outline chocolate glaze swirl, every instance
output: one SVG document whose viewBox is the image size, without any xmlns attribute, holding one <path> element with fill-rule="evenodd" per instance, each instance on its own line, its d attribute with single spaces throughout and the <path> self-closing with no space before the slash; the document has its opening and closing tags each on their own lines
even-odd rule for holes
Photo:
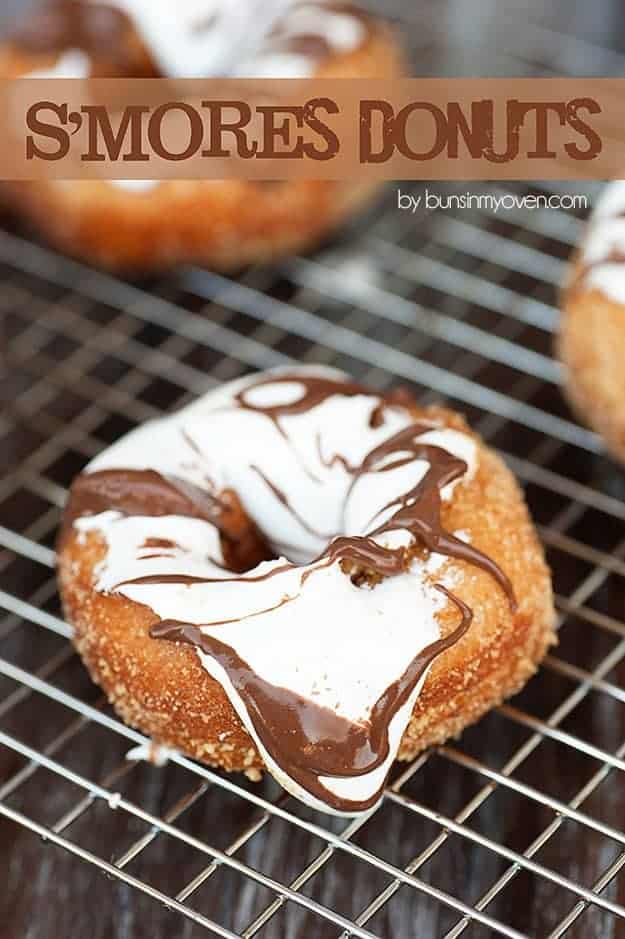
<svg viewBox="0 0 625 939">
<path fill-rule="evenodd" d="M 244 704 L 258 738 L 277 765 L 310 794 L 339 811 L 353 812 L 367 809 L 379 799 L 379 791 L 363 802 L 340 798 L 324 786 L 319 777 L 354 777 L 380 767 L 389 756 L 388 728 L 395 714 L 408 700 L 433 660 L 462 637 L 471 624 L 473 612 L 441 583 L 436 585 L 460 613 L 460 623 L 446 636 L 420 650 L 403 673 L 375 702 L 368 722 L 356 723 L 286 688 L 267 683 L 231 647 L 204 629 L 223 624 L 209 621 L 201 625 L 170 619 L 157 622 L 150 630 L 151 637 L 190 644 L 215 660 L 222 668 Z M 389 472 L 416 460 L 428 462 L 428 469 L 418 483 L 376 513 L 366 536 L 335 536 L 313 562 L 302 568 L 301 585 L 317 571 L 337 562 L 357 586 L 366 582 L 373 589 L 383 579 L 407 572 L 417 552 L 425 550 L 462 560 L 487 572 L 504 592 L 513 611 L 517 608 L 512 584 L 496 562 L 445 529 L 441 517 L 443 488 L 463 478 L 468 464 L 446 450 L 421 439 L 435 428 L 416 421 L 372 449 L 357 467 L 342 459 L 343 466 L 352 474 L 351 490 L 363 474 Z M 176 514 L 203 518 L 218 526 L 223 542 L 236 542 L 237 533 L 229 523 L 223 494 L 208 493 L 147 471 L 109 470 L 83 475 L 73 485 L 66 518 L 65 538 L 75 518 L 113 508 L 125 514 Z M 235 407 L 257 413 L 260 419 L 272 421 L 281 435 L 290 440 L 282 419 L 307 412 L 334 396 L 373 395 L 370 391 L 355 383 L 304 374 L 270 376 L 246 387 L 235 396 Z M 413 399 L 402 391 L 378 397 L 369 419 L 372 427 L 382 426 L 388 408 L 414 409 Z M 263 405 L 254 393 L 266 385 L 295 384 L 302 393 L 286 403 Z M 116 590 L 128 584 L 211 583 L 215 578 L 159 574 L 117 583 Z M 228 578 L 242 584 L 267 579 L 300 567 L 287 561 L 261 574 Z M 378 542 L 380 536 L 399 529 L 409 532 L 413 540 L 411 547 L 389 548 Z M 278 490 L 274 493 L 284 507 L 291 509 L 287 496 Z M 287 596 L 277 606 L 290 602 Z"/>
</svg>

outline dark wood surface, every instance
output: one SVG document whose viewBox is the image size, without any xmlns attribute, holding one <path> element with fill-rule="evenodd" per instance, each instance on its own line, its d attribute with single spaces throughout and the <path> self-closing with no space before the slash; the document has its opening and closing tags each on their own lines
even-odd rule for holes
<svg viewBox="0 0 625 939">
<path fill-rule="evenodd" d="M 625 50 L 625 9 L 619 0 L 540 2 L 461 0 L 413 4 L 396 2 L 388 6 L 408 14 L 407 43 L 413 47 L 416 74 L 549 74 L 561 68 L 581 74 L 602 74 L 610 60 L 579 39 Z M 0 939 L 200 939 L 207 931 L 12 823 L 0 819 Z M 20 289 L 37 298 L 44 316 L 57 316 L 60 307 L 80 311 L 80 290 L 68 293 L 8 267 L 0 269 L 0 300 L 17 290 L 15 304 L 5 313 L 6 333 L 20 363 L 9 371 L 5 405 L 18 416 L 0 458 L 17 467 L 40 449 L 59 423 L 71 422 L 87 405 L 72 372 L 61 367 L 81 342 L 69 324 L 52 339 L 34 333 L 38 356 L 26 363 L 17 353 L 25 329 L 38 317 L 19 310 Z M 55 755 L 63 764 L 87 778 L 107 785 L 161 818 L 198 783 L 193 774 L 173 765 L 161 769 L 139 764 L 107 783 L 107 776 L 118 769 L 130 744 L 110 731 L 85 724 Z M 493 852 L 454 835 L 418 872 L 424 881 L 472 904 L 509 865 Z M 488 907 L 489 913 L 532 937 L 546 936 L 576 900 L 571 894 L 540 877 L 525 873 L 516 876 Z M 323 842 L 274 818 L 235 855 L 247 864 L 287 885 L 324 847 Z M 471 818 L 471 827 L 490 839 L 521 852 L 554 818 L 553 811 L 499 787 Z M 386 804 L 354 839 L 357 845 L 403 867 L 435 838 L 441 827 L 398 805 Z M 622 850 L 615 842 L 567 820 L 535 859 L 588 887 Z M 338 854 L 302 891 L 350 918 L 356 916 L 390 880 L 354 859 Z M 486 780 L 442 754 L 433 754 L 405 787 L 408 797 L 452 818 L 479 790 Z M 450 929 L 458 916 L 418 891 L 405 887 L 368 923 L 372 933 L 392 939 L 430 939 Z M 222 868 L 200 888 L 189 903 L 202 913 L 238 933 L 273 899 L 271 893 Z M 597 770 L 597 763 L 572 748 L 545 739 L 514 777 L 566 802 Z M 180 828 L 222 849 L 261 813 L 250 804 L 211 785 L 176 821 Z M 71 725 L 71 713 L 42 696 L 32 695 L 5 714 L 1 703 L 20 686 L 0 676 L 0 729 L 42 749 Z M 97 801 L 65 832 L 72 841 L 108 860 L 117 858 L 150 827 Z M 127 868 L 129 873 L 172 896 L 205 866 L 209 859 L 161 834 Z M 7 804 L 44 825 L 55 824 L 82 796 L 77 787 L 40 768 L 7 799 Z M 610 696 L 591 693 L 561 726 L 614 754 L 623 743 L 623 705 Z M 464 734 L 458 750 L 499 769 L 532 732 L 495 712 Z M 0 655 L 24 669 L 35 670 L 65 649 L 64 640 L 24 620 L 18 627 L 11 618 L 0 624 Z M 51 571 L 16 554 L 0 568 L 0 588 L 58 614 Z M 563 630 L 560 654 L 580 667 L 593 669 L 619 639 L 572 616 Z M 622 500 L 625 490 L 620 473 L 606 461 L 566 447 L 552 468 Z M 25 487 L 1 505 L 0 523 L 21 531 L 41 518 L 41 540 L 50 546 L 58 514 L 43 497 Z M 545 719 L 576 685 L 569 679 L 544 670 L 514 703 L 529 713 Z M 338 931 L 289 904 L 259 933 L 265 939 L 322 939 Z M 584 806 L 586 812 L 622 830 L 625 817 L 625 786 L 622 773 L 613 769 Z M 624 527 L 604 514 L 586 512 L 573 531 L 577 539 L 621 558 Z M 101 699 L 77 658 L 72 655 L 49 678 L 55 685 L 94 705 Z M 625 931 L 616 919 L 596 909 L 585 914 L 567 935 L 579 939 L 619 939 Z M 590 567 L 554 549 L 549 554 L 558 591 L 568 597 Z M 62 368 L 52 383 L 59 393 L 27 418 L 19 417 L 18 399 L 58 365 Z M 609 577 L 593 600 L 596 613 L 623 620 L 623 578 Z M 72 450 L 46 463 L 45 479 L 66 486 L 85 458 Z M 538 522 L 548 524 L 568 504 L 531 485 L 527 495 Z M 498 434 L 494 443 L 521 457 L 537 445 L 536 436 L 515 426 Z M 147 403 L 170 408 L 181 394 L 165 374 L 144 392 Z M 94 437 L 103 445 L 129 426 L 121 406 L 97 426 Z M 188 358 L 194 366 L 227 378 L 229 364 L 200 348 Z M 0 751 L 0 786 L 25 765 L 25 760 L 4 747 Z M 312 813 L 288 800 L 289 811 L 339 833 L 346 823 Z M 571 418 L 554 388 L 539 392 L 535 405 Z M 97 355 L 89 378 L 111 386 L 116 379 L 114 355 L 97 367 Z M 553 303 L 553 291 L 519 279 L 505 284 Z M 114 314 L 102 303 L 88 315 L 104 337 Z M 535 56 L 518 52 L 517 36 L 527 36 L 527 23 L 535 28 Z M 427 352 L 432 361 L 454 369 L 449 350 L 443 343 Z M 614 902 L 625 903 L 625 882 L 621 876 L 605 892 Z M 495 369 L 483 379 L 507 393 L 506 376 Z M 155 348 L 167 338 L 156 327 L 140 339 Z M 275 800 L 278 788 L 268 779 L 254 791 Z M 609 678 L 625 688 L 625 666 L 617 666 Z M 394 333 L 378 334 L 380 323 L 371 323 L 372 334 L 393 345 Z M 474 939 L 491 934 L 475 924 L 463 934 Z M 153 286 L 160 295 L 180 294 L 164 281 Z M 297 356 L 303 343 L 286 339 L 283 349 Z M 242 316 L 232 327 L 248 335 L 251 327 Z M 489 322 L 477 307 L 469 316 L 484 327 Z M 3 8 L 21 9 L 26 5 L 16 0 Z M 536 350 L 547 352 L 536 330 Z"/>
</svg>

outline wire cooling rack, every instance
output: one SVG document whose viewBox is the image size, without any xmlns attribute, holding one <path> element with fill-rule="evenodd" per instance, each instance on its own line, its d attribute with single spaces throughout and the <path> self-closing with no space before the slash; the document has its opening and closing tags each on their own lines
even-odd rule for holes
<svg viewBox="0 0 625 939">
<path fill-rule="evenodd" d="M 580 236 L 582 212 L 559 210 L 446 210 L 414 215 L 398 210 L 395 187 L 367 218 L 313 257 L 291 259 L 274 268 L 248 271 L 236 280 L 194 269 L 160 281 L 133 285 L 83 267 L 13 233 L 0 232 L 0 308 L 6 358 L 0 490 L 0 855 L 3 937 L 250 937 L 308 939 L 339 937 L 625 936 L 625 592 L 625 474 L 603 457 L 600 439 L 574 422 L 559 392 L 560 368 L 550 355 L 558 317 L 554 302 L 571 248 Z M 53 542 L 68 483 L 87 460 L 135 425 L 247 371 L 298 361 L 334 364 L 379 389 L 402 381 L 424 401 L 442 400 L 465 412 L 473 425 L 504 456 L 523 484 L 553 567 L 561 643 L 524 691 L 456 740 L 395 768 L 381 808 L 357 820 L 340 820 L 309 810 L 285 795 L 270 778 L 258 784 L 220 774 L 178 755 L 163 769 L 125 758 L 143 737 L 117 720 L 71 649 L 55 589 Z M 498 46 L 503 69 L 521 71 L 538 48 L 560 72 L 575 61 L 607 74 L 621 68 L 625 59 L 578 39 L 530 26 L 516 35 L 515 58 Z M 593 193 L 592 188 L 470 186 L 472 193 Z M 423 194 L 423 186 L 401 184 L 402 193 Z"/>
</svg>

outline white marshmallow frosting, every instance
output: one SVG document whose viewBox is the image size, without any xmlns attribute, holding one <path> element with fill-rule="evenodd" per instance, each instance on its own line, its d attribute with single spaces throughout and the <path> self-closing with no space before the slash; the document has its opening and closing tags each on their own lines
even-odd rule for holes
<svg viewBox="0 0 625 939">
<path fill-rule="evenodd" d="M 329 7 L 321 0 L 191 0 L 175 3 L 170 0 L 107 0 L 128 16 L 164 74 L 173 77 L 203 77 L 226 75 L 249 77 L 304 78 L 313 73 L 316 67 L 315 57 L 299 52 L 291 45 L 291 41 L 300 37 L 315 37 L 323 40 L 331 51 L 350 52 L 362 43 L 365 33 L 362 21 L 355 15 Z"/>
<path fill-rule="evenodd" d="M 328 0 L 191 0 L 176 4 L 169 0 L 83 0 L 98 5 L 104 3 L 119 10 L 128 17 L 163 75 L 175 78 L 242 77 L 253 78 L 307 78 L 317 70 L 320 47 L 336 54 L 349 53 L 362 45 L 366 37 L 366 28 L 362 17 L 346 8 L 338 9 Z M 24 77 L 41 78 L 87 78 L 92 70 L 89 57 L 83 49 L 67 48 L 60 50 L 57 62 L 51 67 L 30 72 Z"/>
<path fill-rule="evenodd" d="M 580 252 L 580 260 L 585 269 L 582 275 L 584 286 L 588 289 L 596 289 L 615 302 L 625 304 L 625 260 L 615 259 L 615 255 L 625 258 L 625 180 L 617 180 L 606 185 L 589 221 Z"/>
<path fill-rule="evenodd" d="M 297 563 L 264 580 L 257 577 L 284 564 L 284 558 L 263 563 L 245 575 L 231 575 L 223 566 L 219 532 L 210 522 L 186 516 L 128 517 L 113 510 L 75 520 L 79 533 L 97 531 L 106 540 L 108 551 L 97 572 L 96 590 L 119 593 L 151 608 L 160 619 L 194 623 L 230 647 L 266 682 L 292 691 L 356 723 L 367 723 L 376 700 L 400 677 L 417 654 L 439 637 L 437 615 L 447 602 L 432 580 L 453 587 L 454 565 L 438 554 L 414 562 L 406 573 L 386 578 L 374 588 L 355 585 L 339 564 L 314 561 L 337 535 L 367 535 L 392 515 L 387 504 L 416 485 L 430 467 L 426 460 L 413 458 L 397 468 L 354 476 L 347 467 L 360 464 L 369 452 L 415 421 L 400 405 L 387 405 L 381 426 L 371 426 L 370 415 L 380 399 L 375 394 L 332 395 L 307 411 L 280 416 L 279 424 L 264 413 L 241 408 L 235 396 L 249 386 L 245 401 L 270 406 L 295 401 L 304 393 L 297 376 L 344 377 L 332 370 L 304 368 L 287 372 L 293 382 L 266 383 L 253 390 L 259 376 L 234 382 L 206 395 L 173 416 L 143 425 L 93 460 L 85 471 L 148 469 L 217 492 L 232 487 L 277 554 Z M 319 778 L 320 784 L 331 793 L 354 802 L 370 799 L 381 787 L 397 751 L 425 675 L 408 700 L 395 714 L 389 726 L 389 755 L 383 766 L 359 776 Z M 202 666 L 222 685 L 242 722 L 254 740 L 269 770 L 289 792 L 317 808 L 329 808 L 301 787 L 276 763 L 256 733 L 243 701 L 214 657 L 197 650 Z M 475 472 L 477 458 L 474 440 L 459 431 L 433 425 L 421 438 L 466 461 L 466 476 L 442 490 L 443 499 L 452 499 L 454 486 L 461 485 Z M 211 583 L 127 583 L 135 578 L 169 574 L 212 578 Z M 375 539 L 391 548 L 412 543 L 412 533 L 398 528 Z M 150 539 L 172 544 L 155 552 Z"/>
</svg>

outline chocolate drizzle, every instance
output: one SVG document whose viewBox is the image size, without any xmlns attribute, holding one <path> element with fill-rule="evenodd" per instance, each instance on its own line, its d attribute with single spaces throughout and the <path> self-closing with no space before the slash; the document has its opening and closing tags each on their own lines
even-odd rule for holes
<svg viewBox="0 0 625 939">
<path fill-rule="evenodd" d="M 339 811 L 360 812 L 377 802 L 379 790 L 370 798 L 358 801 L 337 796 L 323 785 L 321 777 L 349 778 L 371 772 L 389 759 L 389 727 L 393 718 L 412 695 L 432 661 L 462 638 L 472 622 L 472 611 L 442 584 L 435 585 L 460 612 L 460 623 L 448 635 L 426 646 L 417 654 L 401 676 L 375 702 L 368 721 L 355 722 L 284 687 L 268 684 L 232 647 L 209 632 L 210 628 L 239 620 L 208 621 L 200 625 L 166 618 L 150 628 L 151 637 L 190 644 L 212 658 L 223 670 L 244 705 L 254 731 L 272 760 L 297 784 L 320 801 Z M 300 589 L 317 571 L 338 563 L 355 585 L 374 591 L 381 580 L 407 573 L 419 552 L 433 552 L 477 566 L 490 575 L 504 593 L 513 612 L 517 606 L 511 582 L 495 561 L 446 530 L 442 518 L 444 488 L 459 482 L 468 471 L 465 461 L 423 438 L 440 427 L 415 421 L 370 450 L 356 467 L 338 453 L 324 460 L 320 441 L 316 441 L 320 459 L 328 468 L 339 464 L 352 477 L 345 502 L 364 475 L 389 473 L 417 460 L 428 465 L 422 477 L 412 487 L 375 512 L 365 535 L 331 535 L 326 548 L 311 562 L 301 568 Z M 223 541 L 236 542 L 238 533 L 224 508 L 224 493 L 207 493 L 178 479 L 167 479 L 151 471 L 106 470 L 80 476 L 73 487 L 66 520 L 65 537 L 75 518 L 112 509 L 128 514 L 179 515 L 205 519 L 218 527 Z M 288 418 L 307 413 L 334 396 L 374 395 L 356 383 L 305 374 L 289 374 L 268 377 L 244 388 L 234 397 L 234 407 L 258 414 L 259 419 L 269 420 L 289 443 Z M 114 591 L 130 585 L 194 584 L 236 581 L 240 588 L 301 567 L 286 561 L 262 573 L 238 574 L 222 578 L 169 574 L 150 575 L 119 582 Z M 414 402 L 404 391 L 378 396 L 368 421 L 373 429 L 383 426 L 389 409 L 414 410 Z M 261 404 L 265 396 L 254 393 L 268 386 L 293 385 L 298 394 L 282 403 Z M 278 502 L 303 524 L 284 492 L 254 465 Z M 384 536 L 399 530 L 412 535 L 410 545 L 393 548 L 380 542 Z M 284 595 L 272 611 L 296 598 Z M 257 533 L 264 550 L 267 542 Z"/>
</svg>

